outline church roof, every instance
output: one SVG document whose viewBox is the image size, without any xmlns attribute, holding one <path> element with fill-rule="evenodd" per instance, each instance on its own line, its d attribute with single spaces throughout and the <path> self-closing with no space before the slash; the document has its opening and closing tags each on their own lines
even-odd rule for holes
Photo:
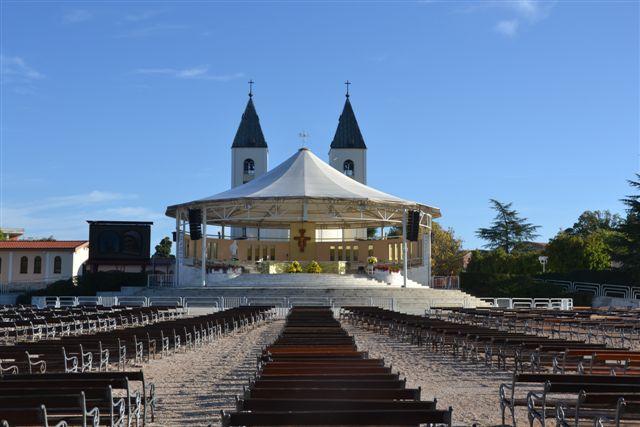
<svg viewBox="0 0 640 427">
<path fill-rule="evenodd" d="M 347 96 L 344 107 L 339 119 L 339 123 L 331 145 L 331 149 L 355 148 L 358 149 L 365 149 L 367 148 L 364 141 L 348 96 Z"/>
<path fill-rule="evenodd" d="M 252 148 L 267 148 L 267 144 L 264 137 L 256 110 L 250 94 L 250 97 L 242 117 L 231 148 L 249 147 Z"/>
</svg>

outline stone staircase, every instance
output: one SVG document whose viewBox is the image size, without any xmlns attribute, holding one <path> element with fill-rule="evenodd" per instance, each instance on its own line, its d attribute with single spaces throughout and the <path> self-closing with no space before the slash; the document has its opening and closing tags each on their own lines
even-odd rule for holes
<svg viewBox="0 0 640 427">
<path fill-rule="evenodd" d="M 344 274 L 346 275 L 328 274 L 312 274 L 300 273 L 298 274 L 244 274 L 234 278 L 221 281 L 216 283 L 215 286 L 236 287 L 246 286 L 250 287 L 275 285 L 280 286 L 291 286 L 308 288 L 311 287 L 363 287 L 381 287 L 386 288 L 391 286 L 372 277 L 366 275 Z M 415 281 L 407 279 L 407 288 L 425 288 L 421 284 Z"/>
<path fill-rule="evenodd" d="M 249 303 L 256 304 L 263 303 L 268 304 L 285 302 L 289 304 L 330 304 L 335 306 L 352 305 L 377 305 L 409 313 L 423 313 L 426 308 L 458 306 L 470 307 L 487 306 L 485 302 L 459 290 L 451 290 L 433 289 L 422 286 L 415 282 L 406 288 L 391 286 L 363 275 L 295 274 L 270 275 L 256 274 L 245 274 L 232 279 L 225 280 L 208 287 L 152 288 L 136 289 L 135 295 L 141 295 L 149 297 L 184 297 L 198 302 L 213 298 L 238 299 L 247 298 Z M 131 289 L 126 287 L 125 292 Z"/>
</svg>

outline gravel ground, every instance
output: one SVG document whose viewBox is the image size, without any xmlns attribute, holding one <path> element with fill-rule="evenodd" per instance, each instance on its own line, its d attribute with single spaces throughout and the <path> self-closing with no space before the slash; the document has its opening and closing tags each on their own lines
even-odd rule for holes
<svg viewBox="0 0 640 427">
<path fill-rule="evenodd" d="M 508 373 L 487 367 L 483 364 L 475 365 L 469 362 L 455 360 L 451 356 L 431 352 L 423 347 L 400 341 L 387 335 L 372 332 L 346 323 L 342 324 L 348 332 L 355 337 L 359 349 L 368 351 L 371 358 L 384 358 L 386 363 L 392 365 L 394 371 L 399 371 L 402 377 L 407 377 L 407 387 L 415 388 L 422 387 L 422 400 L 438 399 L 438 409 L 453 407 L 454 426 L 470 426 L 475 423 L 479 426 L 493 426 L 501 424 L 501 419 L 498 394 L 499 385 L 504 382 L 510 382 L 512 378 Z M 518 425 L 528 425 L 526 411 L 517 411 Z"/>
<path fill-rule="evenodd" d="M 155 383 L 157 396 L 156 425 L 165 426 L 205 426 L 209 424 L 218 425 L 220 418 L 220 410 L 235 410 L 235 396 L 242 393 L 242 387 L 248 383 L 248 379 L 255 373 L 257 356 L 263 346 L 272 342 L 284 324 L 282 320 L 257 327 L 245 333 L 235 333 L 200 348 L 153 360 L 143 366 L 145 377 L 151 382 Z"/>
</svg>

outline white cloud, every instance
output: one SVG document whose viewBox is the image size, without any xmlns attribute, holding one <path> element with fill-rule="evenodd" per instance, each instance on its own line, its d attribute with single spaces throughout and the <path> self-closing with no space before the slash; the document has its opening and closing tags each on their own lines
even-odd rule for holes
<svg viewBox="0 0 640 427">
<path fill-rule="evenodd" d="M 11 57 L 0 55 L 0 68 L 3 82 L 7 83 L 7 80 L 36 80 L 41 79 L 45 76 L 27 64 L 23 58 L 15 56 Z"/>
<path fill-rule="evenodd" d="M 124 21 L 131 22 L 139 22 L 148 20 L 164 12 L 163 10 L 148 10 L 133 14 L 128 14 L 124 16 Z"/>
<path fill-rule="evenodd" d="M 89 11 L 81 9 L 76 9 L 66 13 L 63 17 L 63 23 L 73 24 L 78 23 L 85 22 L 93 18 L 93 14 Z"/>
<path fill-rule="evenodd" d="M 466 2 L 464 7 L 460 10 L 467 13 L 477 12 L 489 9 L 508 13 L 509 15 L 498 21 L 494 28 L 498 33 L 510 37 L 514 37 L 523 26 L 531 26 L 548 17 L 557 0 L 487 0 L 483 1 Z"/>
<path fill-rule="evenodd" d="M 125 201 L 137 199 L 138 195 L 96 190 L 87 193 L 52 197 L 46 198 L 37 203 L 15 204 L 3 203 L 0 207 L 1 225 L 25 228 L 27 236 L 47 236 L 52 235 L 59 239 L 86 239 L 88 234 L 87 220 L 105 219 L 120 220 L 150 220 L 164 223 L 164 217 L 163 212 L 157 212 L 144 207 L 126 205 Z"/>
<path fill-rule="evenodd" d="M 517 33 L 519 26 L 518 20 L 515 19 L 511 20 L 506 20 L 500 21 L 496 24 L 495 29 L 498 33 L 502 34 L 508 37 L 514 37 Z"/>
<path fill-rule="evenodd" d="M 136 199 L 137 195 L 94 190 L 88 193 L 62 196 L 49 197 L 35 203 L 11 206 L 3 206 L 3 210 L 7 209 L 11 211 L 27 215 L 39 212 L 60 209 L 73 210 L 88 206 L 95 205 L 106 204 L 111 202 Z"/>
<path fill-rule="evenodd" d="M 44 206 L 50 207 L 60 207 L 75 206 L 95 204 L 124 200 L 128 200 L 137 198 L 137 195 L 94 190 L 88 193 L 65 196 L 52 197 L 45 199 Z"/>
<path fill-rule="evenodd" d="M 117 207 L 106 209 L 102 212 L 104 217 L 120 219 L 143 220 L 150 220 L 155 221 L 164 218 L 162 214 L 151 210 L 145 207 L 135 206 L 120 206 Z"/>
<path fill-rule="evenodd" d="M 180 79 L 199 79 L 203 80 L 226 81 L 244 77 L 244 73 L 222 74 L 212 74 L 209 70 L 209 66 L 198 66 L 184 69 L 166 68 L 141 68 L 134 71 L 136 74 L 159 75 L 164 75 Z"/>
<path fill-rule="evenodd" d="M 0 81 L 2 85 L 11 86 L 14 93 L 21 95 L 32 94 L 35 92 L 35 82 L 44 78 L 43 74 L 32 67 L 22 58 L 17 56 L 7 56 L 0 53 Z"/>
<path fill-rule="evenodd" d="M 512 1 L 500 2 L 506 5 L 505 6 L 510 8 L 521 16 L 534 20 L 537 19 L 546 12 L 548 6 L 543 6 L 542 2 L 538 0 L 514 0 Z"/>
<path fill-rule="evenodd" d="M 121 38 L 139 38 L 148 37 L 172 31 L 181 30 L 187 28 L 187 27 L 183 25 L 165 24 L 153 24 L 155 25 L 144 26 L 146 27 L 135 28 L 121 32 L 115 36 Z"/>
</svg>

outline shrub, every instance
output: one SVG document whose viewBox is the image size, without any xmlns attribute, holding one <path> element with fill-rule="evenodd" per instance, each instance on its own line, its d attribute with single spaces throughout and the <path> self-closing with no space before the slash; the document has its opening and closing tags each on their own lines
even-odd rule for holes
<svg viewBox="0 0 640 427">
<path fill-rule="evenodd" d="M 318 274 L 322 272 L 322 269 L 320 265 L 315 261 L 316 260 L 312 261 L 307 265 L 306 270 L 307 273 L 313 273 Z"/>
<path fill-rule="evenodd" d="M 466 269 L 467 272 L 472 273 L 501 274 L 533 274 L 540 273 L 542 268 L 538 258 L 539 252 L 520 252 L 508 253 L 500 248 L 492 251 L 483 251 L 477 250 L 473 251 L 470 261 Z"/>
</svg>

